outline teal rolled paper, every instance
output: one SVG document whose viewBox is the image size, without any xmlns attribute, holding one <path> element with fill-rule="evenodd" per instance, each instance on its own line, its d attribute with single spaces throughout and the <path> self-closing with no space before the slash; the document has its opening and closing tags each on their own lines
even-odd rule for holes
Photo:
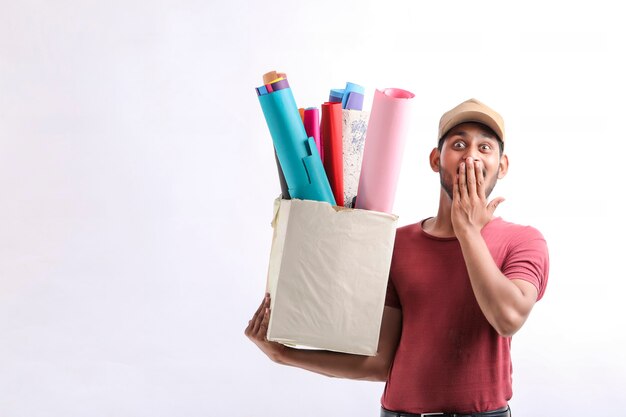
<svg viewBox="0 0 626 417">
<path fill-rule="evenodd" d="M 307 136 L 307 135 L 290 87 L 270 93 L 258 96 L 259 101 L 271 135 L 276 153 L 286 181 L 291 198 L 328 202 L 332 205 L 337 205 L 334 197 L 319 154 L 316 147 L 314 139 Z"/>
</svg>

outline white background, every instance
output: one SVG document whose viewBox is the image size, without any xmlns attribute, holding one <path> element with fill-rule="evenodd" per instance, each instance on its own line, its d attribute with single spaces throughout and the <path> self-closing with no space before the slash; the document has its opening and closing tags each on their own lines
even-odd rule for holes
<svg viewBox="0 0 626 417">
<path fill-rule="evenodd" d="M 280 193 L 270 136 L 254 91 L 267 70 L 286 71 L 299 106 L 320 106 L 331 88 L 342 88 L 347 80 L 366 86 L 368 109 L 375 88 L 398 87 L 415 92 L 412 122 L 394 208 L 402 226 L 435 213 L 439 179 L 426 165 L 441 113 L 467 98 L 477 97 L 505 115 L 511 169 L 492 195 L 507 198 L 496 213 L 509 220 L 538 227 L 549 241 L 551 274 L 547 292 L 513 342 L 515 416 L 622 415 L 626 380 L 623 242 L 625 72 L 623 20 L 611 2 L 395 1 L 286 1 L 266 2 L 167 0 L 84 1 L 0 0 L 0 417 L 75 416 L 377 416 L 383 384 L 336 380 L 272 364 L 242 333 L 263 295 L 271 234 L 272 200 Z"/>
</svg>

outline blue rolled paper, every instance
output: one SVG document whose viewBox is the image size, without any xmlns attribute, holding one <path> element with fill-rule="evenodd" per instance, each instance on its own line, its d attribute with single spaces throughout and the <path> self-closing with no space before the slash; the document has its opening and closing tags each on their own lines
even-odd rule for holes
<svg viewBox="0 0 626 417">
<path fill-rule="evenodd" d="M 353 93 L 358 93 L 362 95 L 366 94 L 365 93 L 364 87 L 361 86 L 357 84 L 349 82 L 347 82 L 346 85 L 342 99 L 342 108 L 344 109 L 348 108 L 346 107 L 348 100 L 349 96 Z"/>
<path fill-rule="evenodd" d="M 329 96 L 329 102 L 342 102 L 344 94 L 344 89 L 331 89 Z"/>
<path fill-rule="evenodd" d="M 289 195 L 293 198 L 327 202 L 332 205 L 336 204 L 333 194 L 314 140 L 307 136 L 298 108 L 290 88 L 286 88 L 258 96 L 259 101 L 271 135 L 278 160 L 288 187 Z"/>
</svg>

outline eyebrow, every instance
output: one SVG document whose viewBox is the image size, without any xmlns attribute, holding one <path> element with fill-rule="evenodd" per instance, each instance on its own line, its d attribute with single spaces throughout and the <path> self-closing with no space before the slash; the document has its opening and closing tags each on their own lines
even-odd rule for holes
<svg viewBox="0 0 626 417">
<path fill-rule="evenodd" d="M 481 135 L 482 137 L 492 139 L 497 141 L 497 137 L 489 132 L 487 131 L 481 131 Z M 463 130 L 459 130 L 459 131 L 454 132 L 449 136 L 460 136 L 465 137 L 469 134 L 467 132 Z"/>
</svg>

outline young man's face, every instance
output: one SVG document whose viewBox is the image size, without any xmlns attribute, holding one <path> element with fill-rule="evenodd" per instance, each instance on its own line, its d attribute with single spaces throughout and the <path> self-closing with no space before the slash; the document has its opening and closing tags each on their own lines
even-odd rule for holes
<svg viewBox="0 0 626 417">
<path fill-rule="evenodd" d="M 449 130 L 440 153 L 436 149 L 431 155 L 431 165 L 434 171 L 439 173 L 442 187 L 452 200 L 453 188 L 459 168 L 460 163 L 470 158 L 478 163 L 479 171 L 475 171 L 485 177 L 485 196 L 489 196 L 495 186 L 498 179 L 504 177 L 508 164 L 507 157 L 501 158 L 498 140 L 494 133 L 482 124 L 476 123 L 462 123 Z"/>
</svg>

